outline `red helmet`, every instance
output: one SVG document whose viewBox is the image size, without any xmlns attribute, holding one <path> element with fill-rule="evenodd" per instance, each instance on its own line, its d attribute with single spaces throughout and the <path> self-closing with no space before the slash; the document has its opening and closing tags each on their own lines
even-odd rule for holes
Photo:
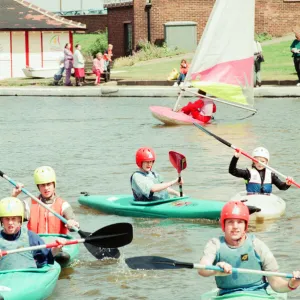
<svg viewBox="0 0 300 300">
<path fill-rule="evenodd" d="M 155 161 L 156 157 L 154 150 L 151 148 L 145 147 L 141 147 L 143 148 L 139 148 L 136 153 L 136 163 L 139 168 L 142 168 L 142 163 L 146 161 Z"/>
<path fill-rule="evenodd" d="M 230 201 L 225 204 L 221 212 L 221 216 L 220 220 L 221 226 L 223 231 L 225 231 L 225 220 L 228 219 L 237 219 L 246 220 L 246 225 L 245 230 L 246 232 L 248 228 L 249 218 L 249 210 L 248 208 L 243 202 L 239 201 Z"/>
</svg>

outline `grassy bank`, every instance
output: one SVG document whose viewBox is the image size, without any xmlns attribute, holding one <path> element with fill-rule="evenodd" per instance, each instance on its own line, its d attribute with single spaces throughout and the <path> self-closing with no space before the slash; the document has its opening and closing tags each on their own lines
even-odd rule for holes
<svg viewBox="0 0 300 300">
<path fill-rule="evenodd" d="M 185 57 L 190 63 L 193 57 L 193 53 L 189 53 L 187 54 L 182 54 L 170 57 L 166 57 L 137 63 L 131 66 L 115 68 L 112 70 L 117 72 L 112 74 L 111 79 L 143 80 L 167 80 L 168 75 L 174 67 L 175 68 L 179 69 L 180 60 Z M 292 41 L 292 40 L 271 43 L 267 45 L 263 45 L 263 53 L 266 61 L 262 64 L 262 80 L 296 80 L 297 78 L 294 68 L 293 62 L 289 48 Z M 0 86 L 14 86 L 37 85 L 45 86 L 46 85 L 52 85 L 53 81 L 52 79 L 38 79 L 14 78 L 0 81 Z M 74 43 L 80 43 L 86 50 L 92 41 L 93 40 L 97 39 L 98 35 L 76 35 L 74 39 Z"/>
<path fill-rule="evenodd" d="M 283 41 L 283 42 L 271 44 L 263 46 L 263 53 L 266 61 L 262 64 L 262 80 L 296 80 L 297 78 L 294 67 L 289 48 L 292 41 Z M 115 70 L 124 71 L 121 73 L 117 73 L 115 77 L 124 79 L 141 80 L 167 80 L 167 77 L 173 67 L 179 69 L 180 60 L 183 58 L 187 58 L 191 62 L 193 56 L 193 52 L 188 54 L 175 56 L 170 58 L 165 58 L 144 62 L 142 62 L 130 67 L 115 68 Z"/>
</svg>

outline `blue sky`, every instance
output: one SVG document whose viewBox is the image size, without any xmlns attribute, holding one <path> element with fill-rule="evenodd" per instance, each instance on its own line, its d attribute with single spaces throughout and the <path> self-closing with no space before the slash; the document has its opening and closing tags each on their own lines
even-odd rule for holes
<svg viewBox="0 0 300 300">
<path fill-rule="evenodd" d="M 81 1 L 82 3 L 83 10 L 94 9 L 102 9 L 104 0 L 25 0 L 32 3 L 36 5 L 49 11 L 59 11 L 60 9 L 60 3 L 61 1 L 62 9 L 63 11 L 78 10 L 82 9 L 81 8 Z"/>
</svg>

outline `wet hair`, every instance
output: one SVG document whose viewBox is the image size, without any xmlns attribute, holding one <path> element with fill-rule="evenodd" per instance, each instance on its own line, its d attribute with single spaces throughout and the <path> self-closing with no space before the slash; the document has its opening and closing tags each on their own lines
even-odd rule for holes
<svg viewBox="0 0 300 300">
<path fill-rule="evenodd" d="M 198 90 L 198 94 L 203 95 L 205 96 L 206 94 L 206 92 L 200 89 Z"/>
</svg>

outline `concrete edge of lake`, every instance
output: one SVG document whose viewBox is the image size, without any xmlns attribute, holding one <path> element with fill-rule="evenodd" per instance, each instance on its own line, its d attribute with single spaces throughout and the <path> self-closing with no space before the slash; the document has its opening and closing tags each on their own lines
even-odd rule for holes
<svg viewBox="0 0 300 300">
<path fill-rule="evenodd" d="M 56 86 L 50 87 L 38 87 L 34 86 L 18 87 L 0 87 L 0 96 L 42 96 L 65 97 L 139 97 L 177 97 L 179 92 L 179 88 L 167 86 L 119 86 L 114 86 L 91 87 L 89 86 L 83 87 L 63 87 L 65 86 L 57 87 Z M 264 86 L 254 89 L 254 93 L 255 97 L 300 97 L 300 87 L 294 86 Z M 195 93 L 198 89 L 194 89 Z"/>
</svg>

